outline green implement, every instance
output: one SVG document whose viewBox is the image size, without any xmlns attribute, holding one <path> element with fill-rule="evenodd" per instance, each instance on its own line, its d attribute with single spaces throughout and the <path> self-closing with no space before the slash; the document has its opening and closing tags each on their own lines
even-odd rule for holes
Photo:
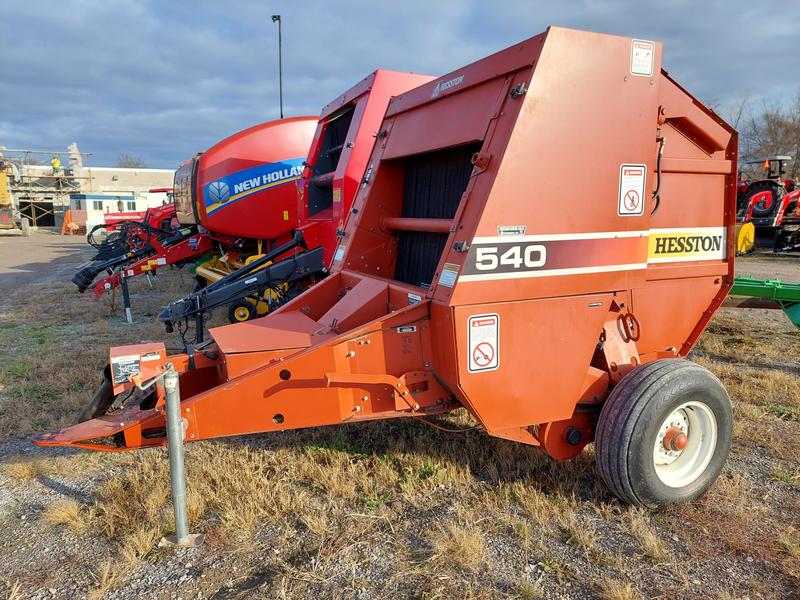
<svg viewBox="0 0 800 600">
<path fill-rule="evenodd" d="M 800 284 L 788 284 L 776 279 L 768 279 L 764 280 L 756 279 L 750 276 L 737 276 L 726 300 L 723 306 L 730 306 L 748 308 L 778 308 L 782 309 L 795 326 L 800 328 Z"/>
</svg>

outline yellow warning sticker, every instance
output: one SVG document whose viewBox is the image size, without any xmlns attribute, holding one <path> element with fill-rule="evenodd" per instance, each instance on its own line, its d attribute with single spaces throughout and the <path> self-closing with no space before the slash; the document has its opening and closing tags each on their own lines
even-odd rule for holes
<svg viewBox="0 0 800 600">
<path fill-rule="evenodd" d="M 285 210 L 283 212 L 283 217 L 284 221 L 288 221 L 289 219 L 289 211 Z"/>
<path fill-rule="evenodd" d="M 648 263 L 654 263 L 688 261 L 724 259 L 726 255 L 726 231 L 724 227 L 707 227 L 705 228 L 656 229 L 650 230 L 648 249 Z"/>
<path fill-rule="evenodd" d="M 333 196 L 332 196 L 334 205 L 335 204 L 337 204 L 341 203 L 341 189 L 339 188 L 334 188 L 333 191 Z"/>
</svg>

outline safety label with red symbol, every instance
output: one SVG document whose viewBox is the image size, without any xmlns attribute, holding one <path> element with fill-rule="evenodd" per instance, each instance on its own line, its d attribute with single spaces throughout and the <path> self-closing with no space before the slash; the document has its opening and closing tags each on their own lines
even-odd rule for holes
<svg viewBox="0 0 800 600">
<path fill-rule="evenodd" d="M 493 370 L 499 368 L 499 314 L 484 314 L 468 317 L 468 335 L 469 357 L 468 372 L 477 372 Z"/>
<path fill-rule="evenodd" d="M 643 164 L 622 164 L 620 168 L 619 184 L 618 215 L 623 216 L 633 216 L 642 215 L 644 211 L 644 204 L 647 166 Z"/>
</svg>

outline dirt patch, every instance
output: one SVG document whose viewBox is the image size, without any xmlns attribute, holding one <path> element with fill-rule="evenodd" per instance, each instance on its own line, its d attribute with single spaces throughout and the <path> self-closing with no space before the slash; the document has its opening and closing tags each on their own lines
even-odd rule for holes
<svg viewBox="0 0 800 600">
<path fill-rule="evenodd" d="M 186 448 L 191 528 L 208 536 L 202 548 L 175 551 L 157 548 L 157 539 L 171 531 L 168 467 L 163 449 L 119 455 L 36 448 L 28 440 L 33 433 L 66 424 L 95 391 L 109 346 L 165 338 L 173 348 L 179 344 L 152 320 L 159 306 L 191 289 L 192 277 L 178 271 L 163 271 L 151 288 L 145 279 L 132 284 L 135 325 L 111 315 L 108 300 L 96 303 L 72 289 L 65 278 L 23 280 L 6 289 L 0 316 L 0 593 L 12 597 L 172 598 L 331 597 L 372 599 L 390 596 L 428 598 L 797 598 L 800 584 L 800 379 L 798 333 L 779 311 L 725 309 L 717 315 L 692 357 L 718 375 L 732 395 L 736 417 L 734 445 L 727 468 L 709 494 L 698 502 L 655 513 L 629 508 L 612 497 L 595 475 L 591 447 L 575 460 L 558 464 L 532 448 L 489 437 L 478 428 L 459 434 L 445 433 L 415 421 L 389 421 L 193 443 Z M 738 271 L 800 281 L 798 264 L 743 260 Z M 463 430 L 473 422 L 463 410 L 448 417 L 450 425 Z"/>
<path fill-rule="evenodd" d="M 87 244 L 84 236 L 61 236 L 45 230 L 31 232 L 29 238 L 18 235 L 0 235 L 0 293 L 12 290 L 18 285 L 58 281 L 69 282 L 77 266 L 89 260 L 95 251 Z"/>
</svg>

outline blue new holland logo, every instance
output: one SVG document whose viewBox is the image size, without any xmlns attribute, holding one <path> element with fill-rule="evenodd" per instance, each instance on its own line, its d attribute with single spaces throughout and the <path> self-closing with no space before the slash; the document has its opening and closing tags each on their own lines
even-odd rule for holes
<svg viewBox="0 0 800 600">
<path fill-rule="evenodd" d="M 226 181 L 220 180 L 209 184 L 208 189 L 209 196 L 213 204 L 223 204 L 229 200 L 230 196 L 230 191 Z"/>
<path fill-rule="evenodd" d="M 274 163 L 267 163 L 234 173 L 206 185 L 204 189 L 204 196 L 206 211 L 208 215 L 250 195 L 275 187 L 297 181 L 302 173 L 304 158 L 296 158 Z"/>
</svg>

